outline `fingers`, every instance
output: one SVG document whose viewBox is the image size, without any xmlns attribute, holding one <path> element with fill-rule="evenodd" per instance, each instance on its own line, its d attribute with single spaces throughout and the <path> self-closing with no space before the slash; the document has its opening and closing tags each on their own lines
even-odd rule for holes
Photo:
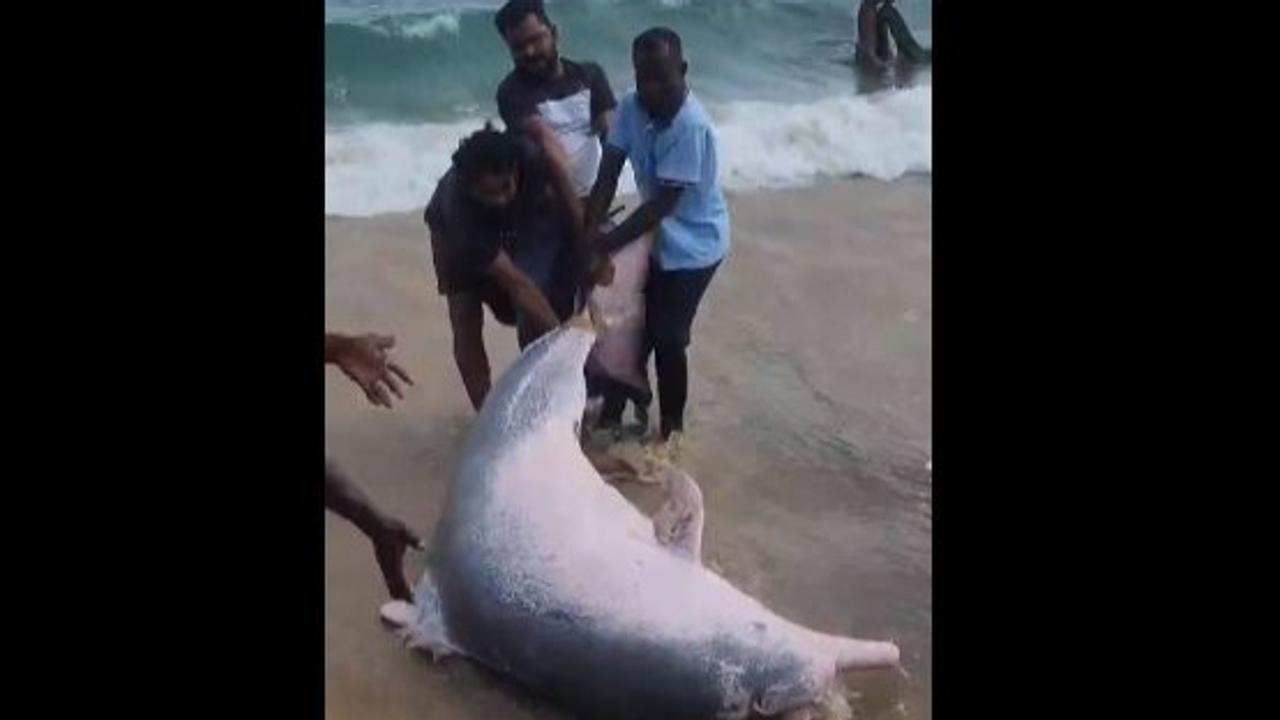
<svg viewBox="0 0 1280 720">
<path fill-rule="evenodd" d="M 401 576 L 392 576 L 387 583 L 389 593 L 393 599 L 400 600 L 406 602 L 413 603 L 413 598 L 412 593 L 405 579 Z"/>
<path fill-rule="evenodd" d="M 390 370 L 403 380 L 407 385 L 414 385 L 413 381 L 404 369 L 394 362 L 388 361 L 387 366 Z"/>
<path fill-rule="evenodd" d="M 403 573 L 403 548 L 383 546 L 376 550 L 376 557 L 390 595 L 395 599 L 412 602 L 412 594 Z"/>
<path fill-rule="evenodd" d="M 425 546 L 422 540 L 410 529 L 403 522 L 393 519 L 388 521 L 388 526 L 390 529 L 390 535 L 393 540 L 399 543 L 413 547 L 419 550 L 424 550 Z"/>
<path fill-rule="evenodd" d="M 369 399 L 373 404 L 389 408 L 393 407 L 391 395 L 403 400 L 404 396 L 395 376 L 398 375 L 410 384 L 413 384 L 403 369 L 388 362 L 382 368 L 370 371 L 376 373 L 373 377 L 360 383 Z"/>
<path fill-rule="evenodd" d="M 385 528 L 389 532 L 381 535 L 381 539 L 375 542 L 375 555 L 389 592 L 393 598 L 412 602 L 411 590 L 404 576 L 403 559 L 406 546 L 424 550 L 424 543 L 402 523 L 392 519 Z"/>
<path fill-rule="evenodd" d="M 413 380 L 403 368 L 389 359 L 388 352 L 395 344 L 394 336 L 369 333 L 359 337 L 350 354 L 336 364 L 361 387 L 370 403 L 381 407 L 392 408 L 392 395 L 401 400 L 404 396 L 399 381 L 413 386 Z"/>
<path fill-rule="evenodd" d="M 399 539 L 407 545 L 421 551 L 426 549 L 423 540 L 406 527 L 402 526 L 398 531 Z"/>
<path fill-rule="evenodd" d="M 386 388 L 375 380 L 364 387 L 367 396 L 370 402 L 375 405 L 390 408 L 391 406 L 391 399 Z"/>
<path fill-rule="evenodd" d="M 388 368 L 384 368 L 381 373 L 378 379 L 381 383 L 385 383 L 386 387 L 398 398 L 403 399 L 403 395 L 393 375 Z"/>
<path fill-rule="evenodd" d="M 392 395 L 403 401 L 404 397 L 402 390 L 390 371 L 384 371 L 381 375 L 372 380 L 361 382 L 360 384 L 370 402 L 375 405 L 389 408 L 393 407 Z M 404 377 L 402 369 L 398 372 Z"/>
<path fill-rule="evenodd" d="M 376 406 L 383 406 L 390 407 L 390 401 L 384 389 L 380 388 L 376 380 L 370 380 L 366 375 L 364 368 L 339 365 L 345 375 L 361 389 L 370 403 Z"/>
</svg>

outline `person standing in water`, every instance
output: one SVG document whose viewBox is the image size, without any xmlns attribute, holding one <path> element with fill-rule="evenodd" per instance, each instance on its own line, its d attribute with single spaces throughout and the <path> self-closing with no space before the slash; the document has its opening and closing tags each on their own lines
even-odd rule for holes
<svg viewBox="0 0 1280 720">
<path fill-rule="evenodd" d="M 646 354 L 654 354 L 659 398 L 659 433 L 663 441 L 671 441 L 682 432 L 689 381 L 686 352 L 696 311 L 712 278 L 731 245 L 728 208 L 717 179 L 717 142 L 710 118 L 686 84 L 687 69 L 680 37 L 671 29 L 656 26 L 635 37 L 632 48 L 636 90 L 622 99 L 605 144 L 604 157 L 585 212 L 588 231 L 596 229 L 616 194 L 618 179 L 625 161 L 630 160 L 643 203 L 623 223 L 607 233 L 592 237 L 592 249 L 607 256 L 648 232 L 657 233 L 646 291 Z M 601 421 L 608 424 L 620 420 L 622 406 L 607 402 Z"/>
<path fill-rule="evenodd" d="M 931 51 L 921 47 L 915 40 L 892 0 L 862 0 L 857 12 L 856 33 L 857 39 L 853 63 L 859 92 L 873 92 L 896 86 L 907 85 L 918 70 L 931 62 Z M 898 49 L 895 57 L 894 44 Z"/>
<path fill-rule="evenodd" d="M 902 61 L 913 64 L 928 64 L 931 60 L 931 52 L 921 47 L 914 38 L 901 14 L 894 5 L 894 0 L 862 0 L 857 15 L 857 43 L 855 53 L 856 61 L 869 69 L 884 70 L 895 60 L 894 50 L 890 42 L 890 36 L 897 47 L 897 55 Z"/>
<path fill-rule="evenodd" d="M 588 61 L 577 62 L 558 54 L 558 29 L 546 14 L 542 0 L 509 0 L 495 13 L 494 24 L 509 49 L 514 67 L 497 88 L 496 102 L 506 127 L 529 136 L 541 146 L 562 193 L 572 196 L 577 226 L 583 226 L 582 212 L 597 176 L 602 153 L 601 139 L 607 135 L 617 103 L 605 72 L 598 64 Z M 651 393 L 637 391 L 603 373 L 587 371 L 588 396 L 604 396 L 607 403 L 624 403 L 632 399 L 641 422 L 646 422 Z M 584 244 L 585 234 L 576 239 L 576 258 L 583 291 L 588 292 L 597 279 L 590 270 L 600 268 Z"/>
</svg>

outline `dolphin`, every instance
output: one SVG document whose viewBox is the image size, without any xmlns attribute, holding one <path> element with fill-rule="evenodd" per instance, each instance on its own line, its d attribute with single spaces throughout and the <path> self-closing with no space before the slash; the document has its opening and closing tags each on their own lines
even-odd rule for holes
<svg viewBox="0 0 1280 720">
<path fill-rule="evenodd" d="M 624 720 L 737 720 L 749 717 L 792 717 L 811 708 L 842 670 L 897 667 L 900 652 L 894 643 L 852 639 L 810 629 L 784 619 L 701 564 L 702 494 L 693 478 L 672 466 L 661 477 L 665 500 L 653 518 L 646 517 L 599 475 L 580 448 L 578 427 L 586 400 L 582 370 L 597 336 L 594 325 L 583 313 L 529 346 L 492 389 L 472 427 L 436 528 L 426 570 L 414 591 L 414 602 L 392 601 L 380 613 L 411 646 L 435 656 L 465 655 L 579 717 Z"/>
<path fill-rule="evenodd" d="M 646 415 L 653 396 L 646 367 L 647 359 L 644 334 L 645 326 L 645 306 L 644 293 L 649 273 L 650 257 L 655 240 L 652 233 L 647 233 L 612 254 L 614 277 L 611 285 L 596 287 L 591 295 L 591 301 L 604 320 L 604 327 L 598 329 L 598 336 L 586 363 L 589 396 L 597 388 L 602 392 L 611 389 L 630 400 Z"/>
</svg>

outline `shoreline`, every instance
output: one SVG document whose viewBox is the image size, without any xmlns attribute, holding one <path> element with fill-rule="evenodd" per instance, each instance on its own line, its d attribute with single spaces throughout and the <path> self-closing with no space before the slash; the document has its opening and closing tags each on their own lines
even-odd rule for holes
<svg viewBox="0 0 1280 720">
<path fill-rule="evenodd" d="M 932 186 L 932 171 L 909 171 L 891 180 L 884 180 L 865 173 L 856 173 L 838 176 L 820 176 L 813 178 L 811 182 L 799 184 L 723 190 L 727 200 L 731 201 L 735 198 L 760 194 L 784 193 L 819 189 L 826 186 L 865 183 L 889 185 L 899 184 Z M 325 221 L 348 221 L 367 220 L 416 214 L 420 218 L 430 198 L 430 193 L 420 203 L 407 210 L 387 210 L 365 215 L 354 215 L 338 214 L 326 212 L 324 216 Z M 614 202 L 627 201 L 628 212 L 635 207 L 636 193 L 632 192 L 624 193 L 619 191 Z M 629 169 L 623 169 L 624 176 L 630 173 Z"/>
<path fill-rule="evenodd" d="M 831 185 L 870 183 L 887 185 L 904 184 L 922 184 L 932 188 L 932 171 L 909 171 L 891 180 L 885 180 L 863 173 L 838 176 L 817 176 L 809 183 L 791 185 L 767 186 L 739 189 L 723 189 L 726 199 L 731 200 L 736 197 L 766 194 L 794 192 L 820 188 Z M 422 203 L 406 210 L 387 210 L 365 215 L 348 215 L 325 212 L 324 217 L 325 221 L 342 221 L 373 220 L 393 216 L 415 215 L 421 216 L 429 199 L 429 195 Z M 628 210 L 634 207 L 633 203 L 637 197 L 635 192 L 625 193 L 619 191 L 615 202 L 628 200 Z M 624 169 L 624 175 L 629 174 L 629 169 Z"/>
</svg>

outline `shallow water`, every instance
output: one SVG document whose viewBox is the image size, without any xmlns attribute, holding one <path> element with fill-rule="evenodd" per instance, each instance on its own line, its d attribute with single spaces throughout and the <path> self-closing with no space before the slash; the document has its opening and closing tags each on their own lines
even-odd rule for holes
<svg viewBox="0 0 1280 720">
<path fill-rule="evenodd" d="M 819 177 L 859 172 L 888 181 L 910 172 L 931 172 L 931 72 L 895 81 L 915 87 L 880 99 L 857 94 L 883 83 L 868 83 L 849 65 L 854 52 L 856 0 L 565 0 L 548 3 L 548 11 L 559 30 L 559 50 L 568 58 L 601 64 L 618 98 L 634 86 L 629 47 L 636 34 L 655 25 L 669 26 L 681 33 L 692 89 L 716 123 L 723 183 L 737 189 L 804 185 Z M 325 212 L 353 217 L 404 211 L 427 202 L 460 140 L 490 120 L 499 123 L 494 91 L 512 67 L 508 51 L 493 26 L 493 12 L 503 0 L 325 0 Z M 921 44 L 931 45 L 932 5 L 925 0 L 899 0 L 898 5 Z"/>
</svg>

